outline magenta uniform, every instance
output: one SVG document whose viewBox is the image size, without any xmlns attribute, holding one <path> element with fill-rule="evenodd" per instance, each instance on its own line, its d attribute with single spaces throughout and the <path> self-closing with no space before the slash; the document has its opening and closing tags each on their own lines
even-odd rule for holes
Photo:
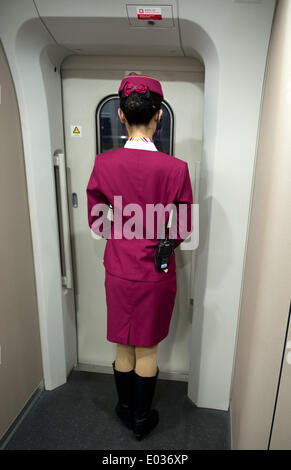
<svg viewBox="0 0 291 470">
<path fill-rule="evenodd" d="M 158 239 L 136 238 L 126 239 L 123 233 L 121 239 L 114 238 L 115 213 L 109 225 L 111 229 L 103 236 L 107 239 L 104 255 L 106 301 L 107 305 L 107 341 L 140 346 L 152 346 L 158 343 L 168 335 L 177 290 L 175 252 L 171 254 L 167 273 L 157 271 L 154 261 L 155 247 L 158 243 Z M 145 235 L 146 213 L 146 205 L 162 203 L 164 207 L 171 203 L 177 205 L 181 203 L 187 204 L 187 228 L 189 232 L 193 230 L 191 212 L 193 197 L 188 167 L 185 161 L 157 150 L 151 139 L 135 140 L 128 139 L 124 147 L 97 155 L 87 188 L 88 220 L 90 229 L 98 217 L 91 214 L 92 207 L 99 202 L 114 206 L 114 196 L 123 196 L 119 209 L 122 213 L 122 225 L 134 215 L 123 215 L 124 207 L 128 204 L 136 203 L 142 208 L 141 231 Z M 176 247 L 183 241 L 178 230 Z M 169 218 L 169 213 L 165 212 L 165 228 Z M 107 238 L 110 232 L 112 238 Z"/>
</svg>

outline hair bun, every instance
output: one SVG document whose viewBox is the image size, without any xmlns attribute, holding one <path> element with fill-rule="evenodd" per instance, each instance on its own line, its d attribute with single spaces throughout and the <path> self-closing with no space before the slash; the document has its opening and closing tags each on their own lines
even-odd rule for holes
<svg viewBox="0 0 291 470">
<path fill-rule="evenodd" d="M 125 104 L 126 108 L 132 111 L 137 111 L 143 106 L 144 102 L 144 101 L 141 95 L 130 95 L 130 97 L 128 97 L 126 105 Z"/>
</svg>

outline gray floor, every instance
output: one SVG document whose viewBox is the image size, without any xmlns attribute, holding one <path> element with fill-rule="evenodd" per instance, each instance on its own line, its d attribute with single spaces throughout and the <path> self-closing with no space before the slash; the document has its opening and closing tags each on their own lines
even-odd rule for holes
<svg viewBox="0 0 291 470">
<path fill-rule="evenodd" d="M 145 449 L 168 450 L 179 449 L 183 450 L 208 449 L 217 450 L 230 449 L 230 424 L 229 413 L 223 411 L 197 408 L 187 397 L 187 382 L 173 381 L 158 379 L 153 404 L 159 410 L 160 421 L 157 427 L 141 441 L 136 440 L 131 430 L 124 427 L 115 414 L 114 407 L 117 401 L 117 394 L 114 383 L 114 375 L 73 370 L 70 375 L 67 383 L 52 391 L 44 391 L 22 422 L 4 449 L 93 449 L 112 450 Z"/>
</svg>

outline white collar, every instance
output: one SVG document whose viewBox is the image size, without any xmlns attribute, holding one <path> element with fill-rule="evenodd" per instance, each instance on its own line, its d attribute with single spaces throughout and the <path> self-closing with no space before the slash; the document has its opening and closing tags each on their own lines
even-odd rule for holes
<svg viewBox="0 0 291 470">
<path fill-rule="evenodd" d="M 131 141 L 129 140 L 128 139 L 124 146 L 124 148 L 132 148 L 143 149 L 147 150 L 156 151 L 158 150 L 154 144 L 153 142 L 136 141 L 134 140 Z"/>
</svg>

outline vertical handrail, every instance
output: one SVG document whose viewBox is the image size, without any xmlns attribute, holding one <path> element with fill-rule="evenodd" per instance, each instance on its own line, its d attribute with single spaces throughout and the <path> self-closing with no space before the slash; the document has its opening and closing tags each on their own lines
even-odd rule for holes
<svg viewBox="0 0 291 470">
<path fill-rule="evenodd" d="M 71 250 L 70 227 L 69 221 L 68 200 L 65 159 L 64 153 L 59 153 L 53 156 L 53 160 L 54 166 L 59 168 L 60 191 L 61 213 L 61 217 L 62 223 L 60 229 L 62 231 L 64 247 L 64 256 L 65 274 L 62 278 L 62 284 L 69 289 L 73 288 L 72 287 L 72 269 Z"/>
</svg>

